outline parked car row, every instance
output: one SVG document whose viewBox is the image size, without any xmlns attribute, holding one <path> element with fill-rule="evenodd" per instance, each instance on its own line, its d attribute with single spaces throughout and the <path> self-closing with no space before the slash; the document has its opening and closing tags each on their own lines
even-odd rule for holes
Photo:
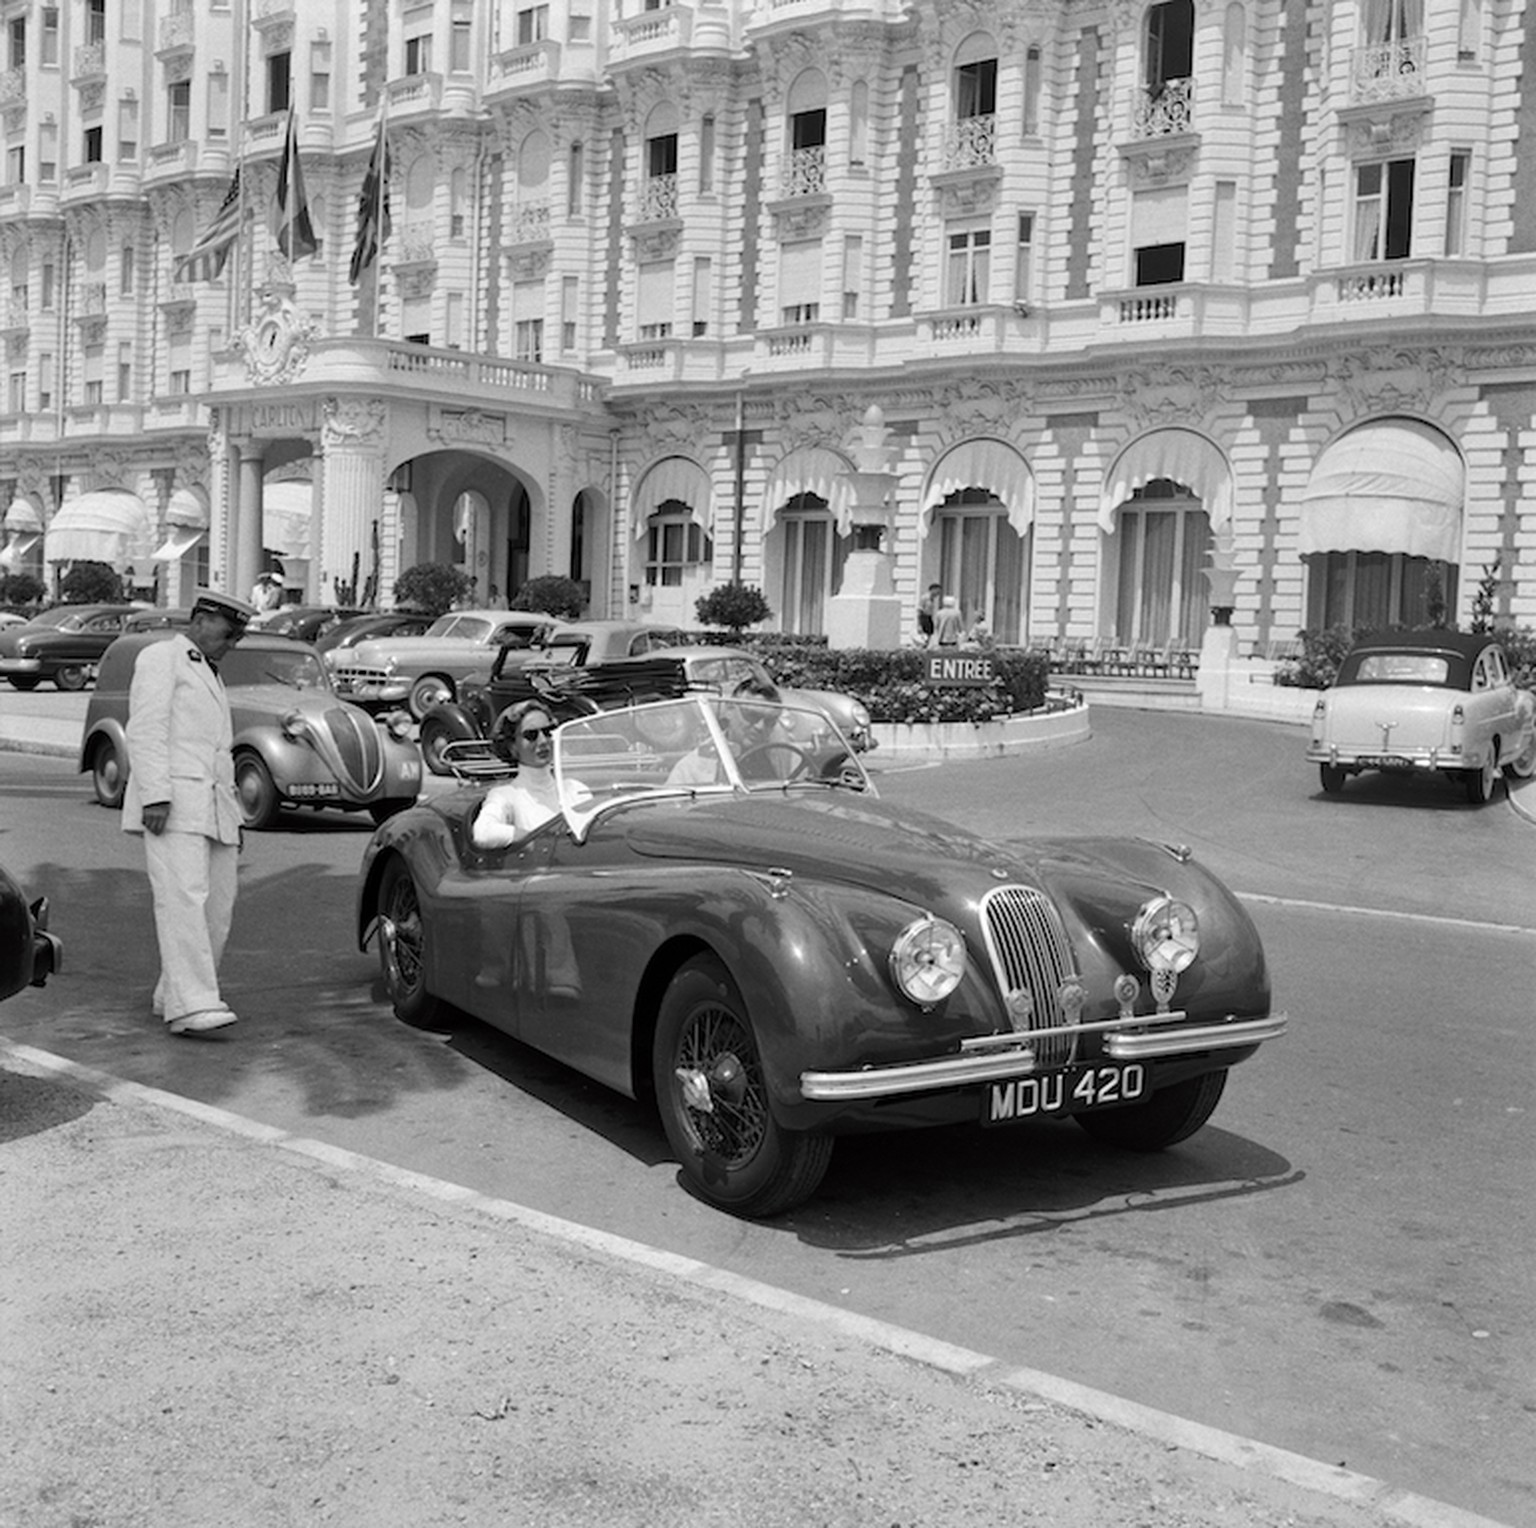
<svg viewBox="0 0 1536 1528">
<path fill-rule="evenodd" d="M 0 673 L 15 690 L 30 691 L 46 680 L 60 690 L 77 691 L 84 688 L 109 645 L 122 633 L 126 620 L 142 607 L 129 604 L 65 604 L 50 608 L 25 623 L 0 630 Z"/>
</svg>

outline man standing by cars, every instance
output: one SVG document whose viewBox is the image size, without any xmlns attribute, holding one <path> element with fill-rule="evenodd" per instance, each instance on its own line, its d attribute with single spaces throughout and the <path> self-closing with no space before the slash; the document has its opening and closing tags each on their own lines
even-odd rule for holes
<svg viewBox="0 0 1536 1528">
<path fill-rule="evenodd" d="M 129 770 L 123 804 L 123 830 L 143 833 L 161 967 L 152 1004 L 173 1035 L 195 1035 L 222 1028 L 237 1021 L 219 993 L 218 968 L 232 919 L 242 818 L 233 778 L 231 711 L 216 665 L 243 634 L 255 610 L 243 600 L 202 589 L 195 600 L 187 630 L 150 645 L 139 654 L 130 688 L 126 736 Z"/>
</svg>

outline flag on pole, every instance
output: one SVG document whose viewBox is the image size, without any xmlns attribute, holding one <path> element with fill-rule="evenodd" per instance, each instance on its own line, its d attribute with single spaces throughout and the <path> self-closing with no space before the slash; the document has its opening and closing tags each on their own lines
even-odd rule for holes
<svg viewBox="0 0 1536 1528">
<path fill-rule="evenodd" d="M 240 232 L 241 216 L 240 175 L 237 167 L 222 203 L 212 221 L 187 252 L 176 259 L 173 272 L 174 282 L 211 281 L 219 277 Z"/>
<path fill-rule="evenodd" d="M 311 223 L 298 149 L 295 113 L 290 108 L 284 147 L 277 182 L 274 231 L 279 248 L 290 261 L 315 254 L 321 246 Z"/>
<path fill-rule="evenodd" d="M 350 282 L 355 285 L 369 266 L 378 258 L 381 248 L 391 231 L 391 220 L 389 194 L 390 164 L 385 118 L 381 108 L 374 144 L 359 194 L 356 240 L 349 271 Z"/>
</svg>

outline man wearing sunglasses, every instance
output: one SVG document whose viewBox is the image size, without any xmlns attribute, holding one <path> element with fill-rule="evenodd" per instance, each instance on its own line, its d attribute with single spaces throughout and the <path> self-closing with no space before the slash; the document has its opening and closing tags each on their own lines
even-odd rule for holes
<svg viewBox="0 0 1536 1528">
<path fill-rule="evenodd" d="M 552 769 L 554 720 L 544 702 L 534 697 L 508 709 L 497 722 L 492 742 L 496 752 L 516 767 L 515 779 L 490 789 L 474 820 L 470 836 L 476 849 L 504 848 L 519 841 L 562 812 L 564 805 Z"/>
</svg>

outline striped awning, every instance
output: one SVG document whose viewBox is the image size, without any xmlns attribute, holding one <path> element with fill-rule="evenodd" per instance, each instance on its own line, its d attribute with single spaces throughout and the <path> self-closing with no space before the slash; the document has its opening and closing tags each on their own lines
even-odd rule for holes
<svg viewBox="0 0 1536 1528">
<path fill-rule="evenodd" d="M 689 507 L 693 518 L 707 530 L 712 527 L 714 510 L 712 488 L 708 474 L 695 460 L 681 456 L 671 456 L 659 460 L 646 471 L 633 494 L 631 502 L 632 535 L 640 535 L 648 519 L 668 502 L 679 502 Z"/>
<path fill-rule="evenodd" d="M 1341 551 L 1398 553 L 1451 563 L 1460 562 L 1464 477 L 1462 459 L 1453 444 L 1436 430 L 1409 420 L 1388 420 L 1353 428 L 1321 453 L 1302 496 L 1298 549 L 1300 555 Z"/>
<path fill-rule="evenodd" d="M 841 533 L 846 534 L 851 524 L 853 489 L 848 474 L 853 470 L 850 463 L 836 451 L 822 447 L 804 447 L 790 452 L 775 466 L 768 480 L 762 500 L 766 517 L 772 517 L 791 500 L 803 494 L 812 494 L 826 501 Z"/>
<path fill-rule="evenodd" d="M 155 562 L 167 562 L 178 561 L 204 539 L 206 531 L 193 526 L 168 526 L 168 533 L 164 541 L 152 555 Z"/>
<path fill-rule="evenodd" d="M 1023 456 L 1009 443 L 992 438 L 979 438 L 966 441 L 948 450 L 932 468 L 922 502 L 924 506 L 918 532 L 926 537 L 933 513 L 949 495 L 969 489 L 987 491 L 1006 507 L 1009 523 L 1020 536 L 1026 533 L 1032 525 L 1035 495 L 1033 474 Z"/>
<path fill-rule="evenodd" d="M 40 533 L 14 532 L 3 548 L 0 548 L 0 568 L 13 572 L 22 566 L 36 545 L 42 538 Z"/>
<path fill-rule="evenodd" d="M 209 527 L 210 519 L 206 499 L 201 490 L 193 488 L 182 488 L 174 491 L 167 504 L 164 517 L 167 525 L 205 530 Z"/>
<path fill-rule="evenodd" d="M 3 524 L 5 530 L 14 533 L 42 533 L 44 529 L 43 521 L 37 508 L 29 499 L 17 497 L 13 499 L 5 512 Z"/>
<path fill-rule="evenodd" d="M 1231 470 L 1221 450 L 1205 436 L 1180 427 L 1154 430 L 1133 441 L 1118 456 L 1107 476 L 1099 514 L 1099 525 L 1106 534 L 1114 533 L 1116 512 L 1131 498 L 1135 490 L 1155 480 L 1168 480 L 1183 486 L 1200 500 L 1213 531 L 1222 527 L 1231 519 L 1233 494 Z"/>
<path fill-rule="evenodd" d="M 149 510 L 137 495 L 125 490 L 98 490 L 85 493 L 61 506 L 46 529 L 44 558 L 49 564 L 79 561 L 100 561 L 122 571 L 153 554 L 154 530 Z"/>
</svg>

